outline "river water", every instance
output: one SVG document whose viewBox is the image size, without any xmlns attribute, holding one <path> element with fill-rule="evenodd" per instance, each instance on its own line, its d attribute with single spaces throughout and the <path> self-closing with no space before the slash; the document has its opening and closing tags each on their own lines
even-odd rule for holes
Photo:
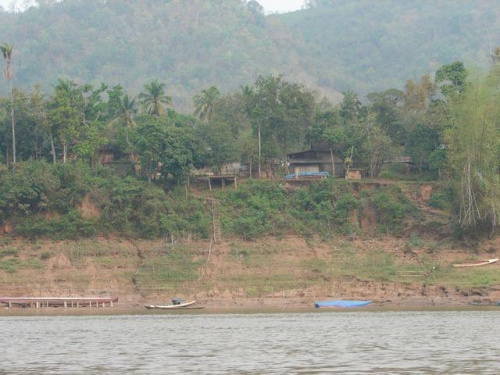
<svg viewBox="0 0 500 375">
<path fill-rule="evenodd" d="M 177 314 L 114 316 L 52 316 L 0 317 L 0 374 L 282 374 L 500 374 L 500 311 L 441 311 L 359 312 L 282 313 L 260 314 Z"/>
</svg>

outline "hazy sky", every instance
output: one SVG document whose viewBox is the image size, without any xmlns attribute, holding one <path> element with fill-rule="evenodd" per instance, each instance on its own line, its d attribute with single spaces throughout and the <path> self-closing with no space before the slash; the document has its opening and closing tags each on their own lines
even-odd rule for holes
<svg viewBox="0 0 500 375">
<path fill-rule="evenodd" d="M 285 12 L 300 9 L 304 2 L 304 0 L 257 0 L 265 9 L 267 13 L 278 12 Z M 2 6 L 6 9 L 9 9 L 12 0 L 0 0 L 0 6 Z M 15 2 L 19 5 L 23 4 L 24 0 L 18 0 Z"/>
<path fill-rule="evenodd" d="M 266 10 L 266 12 L 284 12 L 296 10 L 301 8 L 305 1 L 303 0 L 257 0 Z"/>
</svg>

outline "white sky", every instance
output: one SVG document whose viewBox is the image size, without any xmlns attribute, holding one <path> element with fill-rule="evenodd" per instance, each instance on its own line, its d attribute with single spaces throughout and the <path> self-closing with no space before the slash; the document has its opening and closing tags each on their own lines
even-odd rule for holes
<svg viewBox="0 0 500 375">
<path fill-rule="evenodd" d="M 301 8 L 305 1 L 303 0 L 257 0 L 265 9 L 267 14 L 268 13 L 281 12 L 279 13 L 297 10 Z M 10 9 L 10 4 L 13 3 L 13 0 L 0 0 L 0 6 L 7 10 Z M 18 6 L 22 6 L 25 0 L 15 0 Z"/>
<path fill-rule="evenodd" d="M 267 13 L 278 12 L 285 12 L 292 11 L 300 9 L 303 5 L 305 1 L 303 0 L 257 0 L 265 9 Z"/>
</svg>

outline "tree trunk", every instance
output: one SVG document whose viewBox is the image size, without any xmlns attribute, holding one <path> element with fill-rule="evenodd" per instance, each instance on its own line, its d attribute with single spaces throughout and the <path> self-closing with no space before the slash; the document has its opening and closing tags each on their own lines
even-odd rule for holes
<svg viewBox="0 0 500 375">
<path fill-rule="evenodd" d="M 11 111 L 11 117 L 12 137 L 12 146 L 13 160 L 13 164 L 16 164 L 16 142 L 15 127 L 14 106 L 14 96 L 12 88 L 12 82 L 13 81 L 9 80 L 10 91 Z"/>
<path fill-rule="evenodd" d="M 53 164 L 56 164 L 56 155 L 54 141 L 52 132 L 51 130 L 50 135 L 51 148 L 52 154 Z"/>
<path fill-rule="evenodd" d="M 67 147 L 65 143 L 63 146 L 63 164 L 65 164 L 67 160 Z"/>
<path fill-rule="evenodd" d="M 334 156 L 333 151 L 331 148 L 330 152 L 332 167 L 331 165 L 332 173 L 332 177 L 335 177 L 335 169 Z"/>
<path fill-rule="evenodd" d="M 261 130 L 260 125 L 259 123 L 258 130 L 258 178 L 261 179 L 261 161 L 262 163 L 261 156 Z"/>
</svg>

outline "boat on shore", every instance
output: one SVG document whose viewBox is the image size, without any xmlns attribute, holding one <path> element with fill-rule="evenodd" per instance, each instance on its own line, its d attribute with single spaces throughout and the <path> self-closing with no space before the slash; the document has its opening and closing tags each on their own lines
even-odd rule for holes
<svg viewBox="0 0 500 375">
<path fill-rule="evenodd" d="M 472 267 L 483 266 L 491 264 L 499 261 L 499 258 L 495 258 L 493 259 L 489 259 L 473 261 L 456 264 L 453 264 L 453 266 L 458 268 L 463 267 Z"/>
<path fill-rule="evenodd" d="M 358 308 L 368 306 L 373 301 L 345 300 L 333 300 L 329 301 L 325 301 L 315 302 L 314 304 L 316 309 L 317 308 Z"/>
<path fill-rule="evenodd" d="M 148 309 L 163 309 L 167 310 L 176 309 L 201 309 L 204 307 L 193 307 L 193 306 L 196 302 L 195 300 L 187 302 L 185 300 L 176 298 L 172 300 L 172 304 L 166 305 L 146 305 L 145 308 Z"/>
<path fill-rule="evenodd" d="M 486 300 L 474 300 L 467 302 L 471 305 L 476 306 L 500 306 L 500 301 L 494 302 L 496 301 Z"/>
</svg>

